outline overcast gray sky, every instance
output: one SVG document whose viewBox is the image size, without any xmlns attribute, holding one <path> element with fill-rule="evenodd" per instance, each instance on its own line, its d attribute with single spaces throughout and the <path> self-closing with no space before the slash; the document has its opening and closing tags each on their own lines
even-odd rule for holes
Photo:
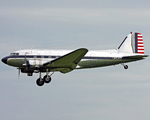
<svg viewBox="0 0 150 120">
<path fill-rule="evenodd" d="M 148 58 L 145 60 L 128 64 L 129 68 L 127 71 L 120 65 L 102 68 L 83 70 L 76 70 L 67 74 L 56 73 L 52 76 L 52 80 L 51 84 L 47 84 L 42 87 L 38 87 L 35 82 L 39 75 L 35 73 L 33 77 L 29 77 L 22 73 L 19 80 L 17 74 L 18 73 L 17 69 L 6 65 L 0 62 L 0 73 L 1 77 L 0 84 L 0 119 L 5 120 L 43 120 L 47 119 L 56 120 L 123 120 L 150 120 L 150 73 L 150 59 Z M 84 47 L 90 50 L 99 49 L 108 49 L 117 48 L 127 34 L 132 31 L 135 32 L 139 32 L 143 34 L 146 55 L 150 53 L 149 44 L 150 46 L 150 7 L 149 9 L 150 1 L 148 0 L 128 0 L 124 1 L 116 0 L 62 0 L 28 0 L 24 1 L 16 0 L 0 0 L 0 58 L 10 54 L 10 52 L 20 49 L 29 48 L 33 46 L 37 49 L 71 49 L 73 50 L 82 47 Z"/>
</svg>

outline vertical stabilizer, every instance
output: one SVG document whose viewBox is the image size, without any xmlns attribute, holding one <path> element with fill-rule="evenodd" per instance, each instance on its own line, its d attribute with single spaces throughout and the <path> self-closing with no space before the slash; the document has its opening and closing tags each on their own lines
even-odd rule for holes
<svg viewBox="0 0 150 120">
<path fill-rule="evenodd" d="M 144 49 L 143 38 L 141 33 L 132 33 L 128 35 L 121 44 L 118 48 L 118 50 L 119 52 L 132 53 L 144 54 Z"/>
</svg>

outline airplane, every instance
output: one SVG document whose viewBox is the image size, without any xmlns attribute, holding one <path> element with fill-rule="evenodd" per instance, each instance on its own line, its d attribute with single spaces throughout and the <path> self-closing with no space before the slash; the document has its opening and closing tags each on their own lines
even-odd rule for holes
<svg viewBox="0 0 150 120">
<path fill-rule="evenodd" d="M 66 73 L 70 72 L 75 69 L 82 69 L 93 68 L 102 67 L 120 64 L 124 66 L 125 69 L 128 69 L 128 66 L 123 63 L 125 63 L 132 62 L 145 59 L 145 58 L 149 56 L 144 54 L 144 47 L 142 34 L 137 32 L 134 33 L 130 32 L 130 34 L 126 36 L 122 43 L 121 43 L 117 49 L 107 50 L 95 50 L 89 51 L 85 48 L 81 48 L 73 51 L 71 50 L 48 50 L 28 49 L 20 50 L 13 52 L 8 56 L 4 57 L 2 60 L 2 62 L 10 66 L 16 67 L 18 70 L 18 75 L 20 75 L 20 71 L 23 73 L 27 73 L 28 76 L 32 76 L 34 72 L 35 73 L 39 73 L 39 77 L 36 81 L 37 86 L 43 86 L 45 82 L 46 83 L 50 83 L 51 81 L 51 77 L 54 72 L 58 71 L 62 73 Z M 46 74 L 42 79 L 41 73 L 43 72 L 47 73 Z M 52 72 L 51 74 L 49 73 Z"/>
</svg>

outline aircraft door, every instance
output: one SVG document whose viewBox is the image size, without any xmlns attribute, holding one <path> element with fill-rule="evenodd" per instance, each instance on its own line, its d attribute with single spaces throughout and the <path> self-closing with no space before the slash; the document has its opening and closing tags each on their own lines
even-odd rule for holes
<svg viewBox="0 0 150 120">
<path fill-rule="evenodd" d="M 42 63 L 41 58 L 37 57 L 39 56 L 34 56 L 34 63 L 35 67 L 39 67 L 41 64 Z"/>
</svg>

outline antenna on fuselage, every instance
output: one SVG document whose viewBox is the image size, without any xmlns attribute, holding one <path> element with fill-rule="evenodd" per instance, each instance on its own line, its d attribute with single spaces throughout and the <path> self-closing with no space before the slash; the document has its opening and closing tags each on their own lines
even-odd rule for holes
<svg viewBox="0 0 150 120">
<path fill-rule="evenodd" d="M 31 47 L 31 51 L 33 49 L 34 45 Z"/>
</svg>

